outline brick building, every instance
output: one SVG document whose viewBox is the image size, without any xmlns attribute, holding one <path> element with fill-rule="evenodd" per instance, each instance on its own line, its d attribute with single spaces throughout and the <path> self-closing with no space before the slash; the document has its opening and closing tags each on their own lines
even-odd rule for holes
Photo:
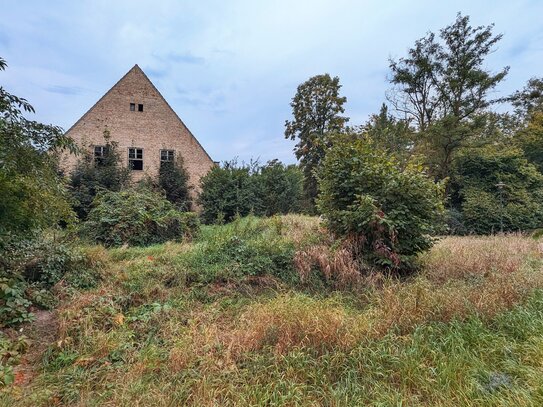
<svg viewBox="0 0 543 407">
<path fill-rule="evenodd" d="M 132 170 L 132 179 L 136 181 L 147 175 L 157 177 L 161 162 L 182 159 L 189 176 L 189 182 L 196 194 L 199 189 L 199 181 L 214 165 L 213 161 L 198 141 L 137 64 L 129 71 L 92 107 L 67 131 L 67 135 L 73 138 L 78 146 L 86 149 L 98 159 L 103 152 L 104 138 L 104 130 L 108 131 L 112 141 L 117 142 L 125 165 L 129 165 Z M 78 158 L 73 155 L 65 155 L 62 159 L 62 166 L 68 171 L 75 168 Z"/>
</svg>

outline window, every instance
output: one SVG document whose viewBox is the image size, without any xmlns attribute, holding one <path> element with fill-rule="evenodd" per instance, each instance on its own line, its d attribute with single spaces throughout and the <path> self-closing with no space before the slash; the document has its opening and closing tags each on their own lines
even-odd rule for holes
<svg viewBox="0 0 543 407">
<path fill-rule="evenodd" d="M 103 162 L 107 154 L 107 147 L 105 146 L 94 146 L 94 160 L 95 164 L 99 165 L 103 164 Z"/>
<path fill-rule="evenodd" d="M 129 148 L 128 153 L 129 164 L 129 168 L 132 170 L 136 170 L 140 171 L 143 170 L 143 149 L 139 148 Z"/>
<path fill-rule="evenodd" d="M 174 150 L 160 150 L 160 157 L 161 165 L 166 162 L 173 162 L 174 160 L 175 153 Z"/>
<path fill-rule="evenodd" d="M 138 104 L 138 110 L 139 112 L 143 112 L 143 104 Z"/>
<path fill-rule="evenodd" d="M 130 103 L 130 111 L 135 111 L 135 103 Z"/>
</svg>

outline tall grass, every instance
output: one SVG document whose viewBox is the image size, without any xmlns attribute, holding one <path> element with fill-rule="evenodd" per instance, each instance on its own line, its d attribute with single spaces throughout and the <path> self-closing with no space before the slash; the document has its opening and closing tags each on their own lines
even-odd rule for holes
<svg viewBox="0 0 543 407">
<path fill-rule="evenodd" d="M 288 216 L 267 219 L 245 218 L 228 225 L 204 227 L 200 236 L 191 244 L 167 244 L 143 248 L 85 249 L 100 269 L 101 284 L 89 290 L 67 291 L 58 312 L 61 332 L 36 368 L 37 376 L 26 388 L 9 387 L 0 392 L 1 405 L 38 406 L 63 405 L 243 406 L 258 405 L 342 406 L 361 405 L 542 405 L 543 369 L 543 279 L 541 271 L 542 254 L 537 241 L 517 235 L 488 237 L 444 238 L 420 260 L 422 267 L 418 274 L 406 279 L 373 276 L 344 289 L 338 277 L 349 266 L 349 257 L 331 242 L 315 218 Z M 319 272 L 332 283 L 322 291 L 310 286 Z M 301 273 L 296 261 L 312 265 Z"/>
</svg>

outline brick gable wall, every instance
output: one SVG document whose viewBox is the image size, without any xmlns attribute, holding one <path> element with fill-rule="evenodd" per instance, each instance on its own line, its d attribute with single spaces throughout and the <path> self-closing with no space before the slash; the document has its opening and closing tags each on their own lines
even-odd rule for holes
<svg viewBox="0 0 543 407">
<path fill-rule="evenodd" d="M 157 177 L 160 164 L 160 149 L 174 150 L 176 157 L 182 157 L 189 176 L 189 182 L 193 187 L 194 194 L 198 194 L 200 179 L 215 165 L 203 148 L 139 67 L 136 65 L 95 104 L 67 133 L 81 147 L 90 149 L 95 145 L 104 145 L 104 129 L 109 131 L 111 140 L 118 143 L 124 166 L 128 164 L 128 147 L 143 148 L 143 171 L 133 171 L 132 179 L 136 181 L 143 178 L 146 174 L 152 177 Z M 69 172 L 74 169 L 78 158 L 72 155 L 64 155 L 61 161 L 62 167 Z M 135 111 L 130 111 L 130 103 L 135 103 Z M 143 112 L 138 112 L 138 104 L 143 104 Z"/>
</svg>

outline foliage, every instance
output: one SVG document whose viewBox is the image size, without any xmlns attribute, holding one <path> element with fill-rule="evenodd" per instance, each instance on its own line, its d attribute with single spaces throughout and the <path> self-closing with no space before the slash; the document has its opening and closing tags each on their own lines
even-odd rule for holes
<svg viewBox="0 0 543 407">
<path fill-rule="evenodd" d="M 537 171 L 536 167 L 527 161 L 520 150 L 498 145 L 464 151 L 457 160 L 451 185 L 453 192 L 453 205 L 462 209 L 465 226 L 469 232 L 486 234 L 502 230 L 507 231 L 513 231 L 531 229 L 539 227 L 543 224 L 543 175 Z"/>
<path fill-rule="evenodd" d="M 485 69 L 483 63 L 503 36 L 492 34 L 493 25 L 472 27 L 468 16 L 458 14 L 454 23 L 440 30 L 438 40 L 434 33 L 430 32 L 423 38 L 416 41 L 415 46 L 408 51 L 408 57 L 390 61 L 390 67 L 392 71 L 391 82 L 395 87 L 389 95 L 389 99 L 400 113 L 414 121 L 423 138 L 427 156 L 434 159 L 434 175 L 441 180 L 449 176 L 452 163 L 457 152 L 471 135 L 476 124 L 475 120 L 492 102 L 487 96 L 505 77 L 508 71 L 508 66 L 495 74 Z"/>
<path fill-rule="evenodd" d="M 61 221 L 73 221 L 73 214 L 68 203 L 63 181 L 56 171 L 56 156 L 62 149 L 75 150 L 72 140 L 64 136 L 61 128 L 51 125 L 47 125 L 26 119 L 23 113 L 34 113 L 34 108 L 25 100 L 9 93 L 0 86 L 0 197 L 0 235 L 15 233 L 22 235 L 33 229 L 54 225 Z M 0 58 L 0 72 L 6 68 L 6 62 Z"/>
<path fill-rule="evenodd" d="M 326 151 L 330 146 L 329 135 L 342 131 L 349 118 L 340 115 L 345 112 L 343 106 L 347 99 L 338 95 L 341 87 L 338 77 L 331 78 L 329 74 L 313 76 L 298 86 L 297 91 L 290 104 L 292 108 L 293 120 L 285 122 L 285 138 L 298 141 L 294 149 L 295 154 L 299 161 L 304 174 L 304 189 L 307 196 L 313 203 L 317 195 L 317 180 L 314 172 L 319 166 L 324 157 Z"/>
<path fill-rule="evenodd" d="M 9 277 L 5 276 L 0 277 L 0 327 L 8 326 L 31 321 L 34 319 L 34 315 L 28 310 L 32 303 L 25 297 L 26 282 L 19 276 L 13 275 Z"/>
<path fill-rule="evenodd" d="M 201 184 L 202 190 L 199 196 L 199 203 L 202 207 L 201 217 L 205 223 L 209 223 L 227 221 L 231 221 L 237 216 L 245 216 L 251 213 L 260 213 L 262 202 L 258 187 L 257 178 L 253 175 L 258 172 L 258 164 L 254 163 L 238 166 L 237 162 L 234 160 L 229 162 L 225 162 L 222 167 L 216 166 L 201 179 Z"/>
<path fill-rule="evenodd" d="M 525 87 L 521 90 L 517 91 L 508 97 L 501 100 L 501 101 L 510 102 L 515 107 L 517 115 L 518 115 L 522 118 L 529 118 L 534 112 L 543 112 L 543 78 L 534 78 L 529 79 Z"/>
<path fill-rule="evenodd" d="M 270 216 L 277 214 L 284 214 L 298 212 L 301 210 L 302 198 L 303 175 L 297 166 L 293 165 L 284 166 L 279 160 L 272 160 L 260 169 L 259 180 L 261 185 L 262 197 L 263 215 Z"/>
<path fill-rule="evenodd" d="M 71 192 L 75 202 L 74 209 L 80 219 L 85 220 L 90 212 L 94 198 L 101 190 L 119 191 L 128 184 L 130 177 L 130 169 L 122 167 L 120 154 L 118 150 L 118 143 L 112 141 L 109 131 L 104 131 L 104 147 L 103 156 L 95 159 L 93 151 L 84 151 L 71 175 L 70 182 Z"/>
<path fill-rule="evenodd" d="M 389 113 L 387 105 L 383 103 L 378 114 L 371 115 L 369 120 L 362 129 L 365 135 L 376 144 L 379 148 L 384 149 L 395 156 L 402 161 L 406 162 L 413 152 L 413 142 L 414 132 L 410 127 L 408 121 L 396 118 Z"/>
<path fill-rule="evenodd" d="M 184 213 L 175 209 L 174 205 L 158 193 L 140 188 L 141 189 L 123 190 L 119 192 L 110 191 L 100 192 L 93 203 L 93 207 L 89 213 L 87 221 L 82 226 L 82 234 L 94 242 L 110 246 L 119 246 L 124 244 L 133 245 L 147 245 L 189 237 L 197 233 L 198 224 L 195 220 L 196 214 L 192 213 Z"/>
<path fill-rule="evenodd" d="M 443 210 L 442 201 L 442 184 L 436 184 L 426 176 L 422 167 L 414 163 L 409 163 L 403 170 L 396 160 L 384 151 L 363 140 L 351 140 L 345 138 L 336 140 L 334 147 L 327 153 L 319 179 L 321 194 L 318 200 L 319 209 L 323 214 L 331 231 L 341 237 L 349 237 L 357 242 L 362 258 L 368 262 L 393 268 L 412 268 L 415 256 L 431 247 L 433 241 L 430 236 L 438 231 Z"/>
<path fill-rule="evenodd" d="M 15 378 L 13 366 L 17 365 L 22 355 L 27 351 L 30 344 L 27 338 L 23 335 L 14 340 L 10 339 L 0 332 L 0 387 L 2 387 L 13 383 Z"/>
<path fill-rule="evenodd" d="M 72 237 L 68 236 L 57 236 L 57 232 L 43 232 L 30 235 L 25 239 L 15 238 L 3 240 L 1 249 L 3 255 L 0 261 L 0 326 L 10 326 L 33 320 L 33 315 L 28 309 L 33 305 L 42 308 L 51 308 L 57 303 L 51 291 L 56 284 L 62 281 L 75 288 L 91 288 L 99 282 L 100 276 L 93 271 L 98 268 L 96 264 L 89 264 L 87 256 L 71 244 L 67 243 Z"/>
<path fill-rule="evenodd" d="M 284 214 L 299 211 L 302 205 L 301 179 L 302 175 L 296 166 L 286 166 L 277 160 L 272 160 L 262 167 L 256 162 L 240 165 L 234 160 L 229 162 L 225 162 L 222 167 L 214 167 L 201 181 L 202 190 L 198 201 L 202 207 L 201 217 L 205 223 L 220 223 L 224 221 L 229 222 L 238 216 L 245 216 L 249 214 L 264 215 Z"/>
<path fill-rule="evenodd" d="M 252 277 L 273 276 L 290 283 L 297 279 L 292 262 L 294 254 L 294 247 L 291 241 L 282 235 L 282 227 L 280 218 L 271 218 L 267 220 L 262 220 L 252 216 L 238 218 L 229 224 L 210 226 L 197 241 L 193 249 L 186 255 L 183 263 L 189 271 L 188 280 L 197 283 L 209 283 L 221 281 L 237 282 Z"/>
<path fill-rule="evenodd" d="M 165 193 L 166 199 L 175 205 L 180 211 L 190 210 L 191 206 L 191 201 L 188 182 L 189 176 L 185 168 L 184 168 L 182 159 L 178 157 L 177 161 L 169 162 L 162 162 L 159 171 L 159 186 Z"/>
<path fill-rule="evenodd" d="M 525 127 L 521 128 L 516 134 L 514 140 L 517 146 L 523 151 L 526 158 L 538 168 L 539 172 L 543 173 L 543 110 L 539 111 L 534 111 L 527 122 Z"/>
</svg>

